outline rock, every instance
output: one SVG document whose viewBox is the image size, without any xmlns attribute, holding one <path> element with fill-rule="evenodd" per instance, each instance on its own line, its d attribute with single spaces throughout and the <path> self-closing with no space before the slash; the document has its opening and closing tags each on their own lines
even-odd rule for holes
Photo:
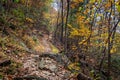
<svg viewBox="0 0 120 80">
<path fill-rule="evenodd" d="M 57 71 L 57 67 L 56 64 L 52 59 L 48 58 L 42 58 L 39 63 L 39 68 L 42 69 L 48 69 L 52 72 L 56 72 Z"/>
<path fill-rule="evenodd" d="M 71 74 L 71 72 L 67 70 L 66 70 L 65 66 L 69 61 L 70 60 L 64 61 L 67 59 L 65 59 L 66 57 L 64 55 L 60 54 L 44 54 L 44 53 L 42 54 L 38 57 L 38 55 L 32 55 L 28 57 L 27 58 L 25 62 L 24 63 L 23 67 L 26 68 L 27 68 L 27 73 L 24 73 L 24 77 L 25 75 L 28 76 L 28 74 L 34 76 L 42 77 L 47 79 L 50 80 L 68 80 Z M 34 79 L 32 80 L 42 80 L 40 79 L 32 78 Z M 31 80 L 30 78 L 28 79 L 28 78 L 24 80 Z M 21 79 L 17 79 L 19 80 L 23 80 L 23 78 Z M 35 59 L 38 58 L 39 58 L 40 59 Z M 21 76 L 23 76 L 22 74 Z"/>
<path fill-rule="evenodd" d="M 39 63 L 39 68 L 42 69 L 45 67 L 45 62 L 43 58 L 42 58 L 40 62 Z"/>
<path fill-rule="evenodd" d="M 48 79 L 49 80 L 66 80 L 70 77 L 71 73 L 71 72 L 65 69 L 65 64 L 67 66 L 69 63 L 70 62 L 69 59 L 66 59 L 67 57 L 61 54 L 44 54 L 40 55 L 39 69 L 40 69 L 42 73 L 40 74 L 42 75 Z M 53 74 L 55 75 L 52 75 Z"/>
<path fill-rule="evenodd" d="M 48 67 L 50 68 L 49 69 L 53 72 L 57 72 L 57 66 L 56 65 L 52 65 Z"/>
<path fill-rule="evenodd" d="M 66 66 L 72 62 L 66 57 L 68 56 L 61 54 L 55 54 L 43 53 L 44 54 L 40 55 L 40 58 L 47 57 L 48 57 L 55 60 L 56 62 L 62 64 L 60 65 Z"/>
</svg>

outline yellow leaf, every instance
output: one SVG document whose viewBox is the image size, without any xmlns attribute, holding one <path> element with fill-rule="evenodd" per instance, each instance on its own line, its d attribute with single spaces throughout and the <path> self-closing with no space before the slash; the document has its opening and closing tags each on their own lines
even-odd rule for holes
<svg viewBox="0 0 120 80">
<path fill-rule="evenodd" d="M 71 70 L 80 70 L 80 68 L 79 63 L 72 63 L 68 65 L 68 68 Z"/>
<path fill-rule="evenodd" d="M 96 1 L 94 0 L 90 0 L 90 3 L 94 3 Z"/>
<path fill-rule="evenodd" d="M 120 12 L 120 1 L 116 3 L 116 5 L 118 12 Z"/>
<path fill-rule="evenodd" d="M 33 19 L 29 18 L 26 18 L 26 21 L 33 23 L 34 23 Z"/>
<path fill-rule="evenodd" d="M 117 51 L 114 45 L 113 47 L 110 51 L 111 54 L 115 53 Z"/>
<path fill-rule="evenodd" d="M 57 49 L 54 45 L 50 44 L 51 48 L 53 53 L 59 53 L 58 47 Z"/>
</svg>

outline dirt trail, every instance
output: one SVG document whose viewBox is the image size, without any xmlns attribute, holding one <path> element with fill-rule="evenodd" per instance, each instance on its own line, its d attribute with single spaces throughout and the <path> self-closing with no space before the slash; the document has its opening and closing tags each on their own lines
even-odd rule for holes
<svg viewBox="0 0 120 80">
<path fill-rule="evenodd" d="M 64 67 L 62 63 L 62 65 L 55 60 L 47 56 L 45 57 L 40 57 L 41 53 L 37 54 L 34 54 L 32 53 L 26 57 L 24 57 L 24 59 L 22 61 L 23 65 L 18 74 L 18 75 L 23 77 L 24 76 L 34 76 L 46 78 L 48 80 L 68 80 L 69 75 L 70 77 L 71 72 L 65 69 L 65 67 Z M 53 53 L 55 52 L 52 52 L 52 48 L 51 48 L 50 44 L 53 44 L 48 41 L 48 37 L 46 36 L 44 36 L 41 40 L 40 42 L 42 42 L 42 44 L 44 47 L 45 48 L 43 52 L 42 50 L 42 54 L 47 54 L 45 53 L 56 55 L 54 56 L 58 55 Z M 71 79 L 69 80 L 73 80 L 75 79 Z M 58 58 L 60 58 L 59 55 Z M 35 80 L 37 80 L 36 78 Z"/>
<path fill-rule="evenodd" d="M 43 52 L 47 52 L 52 53 L 52 50 L 50 46 L 50 42 L 48 42 L 48 38 L 46 34 L 42 39 L 42 44 L 44 45 L 45 49 L 46 50 Z"/>
</svg>

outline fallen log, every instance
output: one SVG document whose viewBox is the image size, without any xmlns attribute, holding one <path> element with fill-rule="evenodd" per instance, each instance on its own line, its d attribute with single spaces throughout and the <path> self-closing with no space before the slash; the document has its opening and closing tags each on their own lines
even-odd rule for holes
<svg viewBox="0 0 120 80">
<path fill-rule="evenodd" d="M 0 66 L 3 67 L 7 66 L 11 64 L 11 60 L 3 60 L 1 61 L 0 62 Z"/>
<path fill-rule="evenodd" d="M 93 79 L 82 73 L 80 73 L 77 75 L 77 79 L 80 80 L 93 80 Z"/>
</svg>

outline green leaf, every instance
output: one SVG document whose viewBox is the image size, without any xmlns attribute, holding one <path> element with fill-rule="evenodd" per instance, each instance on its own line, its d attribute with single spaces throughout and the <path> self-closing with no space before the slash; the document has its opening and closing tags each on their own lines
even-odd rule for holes
<svg viewBox="0 0 120 80">
<path fill-rule="evenodd" d="M 79 11 L 83 10 L 82 9 L 82 7 L 79 7 Z"/>
</svg>

